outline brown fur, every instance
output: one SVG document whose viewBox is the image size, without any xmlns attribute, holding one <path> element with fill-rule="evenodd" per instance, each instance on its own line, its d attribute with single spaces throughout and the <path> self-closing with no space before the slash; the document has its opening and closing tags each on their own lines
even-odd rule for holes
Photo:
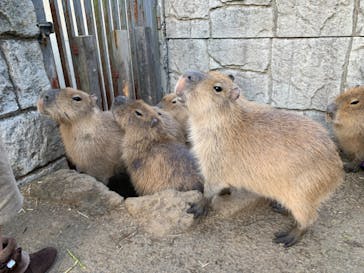
<svg viewBox="0 0 364 273">
<path fill-rule="evenodd" d="M 184 127 L 168 112 L 163 109 L 161 109 L 158 107 L 153 107 L 156 112 L 157 112 L 161 119 L 164 124 L 164 128 L 169 132 L 171 136 L 175 138 L 175 140 L 183 144 L 185 144 L 187 140 L 187 135 L 186 135 Z"/>
<path fill-rule="evenodd" d="M 170 114 L 176 120 L 177 120 L 181 127 L 185 136 L 186 141 L 187 140 L 188 122 L 188 112 L 184 101 L 179 97 L 178 97 L 176 93 L 171 93 L 164 96 L 158 105 L 158 106 L 166 112 Z"/>
<path fill-rule="evenodd" d="M 336 110 L 328 114 L 332 116 L 333 130 L 341 148 L 352 162 L 353 168 L 358 168 L 360 162 L 364 161 L 364 90 L 364 86 L 356 86 L 358 87 L 350 88 L 336 98 L 334 104 L 330 106 Z"/>
<path fill-rule="evenodd" d="M 205 181 L 205 195 L 208 199 L 219 193 L 222 189 L 230 187 L 243 188 L 270 199 L 276 200 L 289 209 L 298 223 L 298 227 L 285 234 L 285 239 L 286 247 L 294 244 L 304 232 L 316 219 L 318 206 L 336 189 L 343 179 L 342 164 L 335 147 L 324 128 L 315 122 L 304 117 L 282 111 L 266 106 L 262 107 L 252 102 L 246 102 L 237 100 L 240 90 L 228 77 L 218 72 L 211 72 L 198 79 L 193 84 L 187 81 L 188 73 L 181 77 L 176 87 L 177 93 L 185 99 L 190 119 L 190 138 L 192 142 L 192 149 L 199 161 Z M 223 89 L 220 93 L 213 90 L 217 86 Z M 295 237 L 291 242 L 287 236 Z"/>
<path fill-rule="evenodd" d="M 140 195 L 152 194 L 167 189 L 174 189 L 182 191 L 195 190 L 202 190 L 202 179 L 199 173 L 195 160 L 190 152 L 184 145 L 179 143 L 169 134 L 155 109 L 140 100 L 138 100 L 121 105 L 115 105 L 113 108 L 114 117 L 120 127 L 126 131 L 122 141 L 123 158 L 131 177 L 136 191 Z"/>
<path fill-rule="evenodd" d="M 86 173 L 107 184 L 110 177 L 119 172 L 124 170 L 121 157 L 120 141 L 122 137 L 123 132 L 114 120 L 111 112 L 103 112 L 96 106 L 94 98 L 85 92 L 71 88 L 66 88 L 59 90 L 51 90 L 42 95 L 38 102 L 38 111 L 43 114 L 49 116 L 59 124 L 60 131 L 67 155 L 72 162 L 76 166 L 78 171 Z M 79 101 L 74 101 L 75 96 L 82 99 Z"/>
</svg>

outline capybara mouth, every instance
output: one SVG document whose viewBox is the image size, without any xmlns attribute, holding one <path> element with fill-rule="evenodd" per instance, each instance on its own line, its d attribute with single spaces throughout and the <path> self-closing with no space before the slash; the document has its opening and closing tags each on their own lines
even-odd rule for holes
<svg viewBox="0 0 364 273">
<path fill-rule="evenodd" d="M 325 114 L 326 120 L 328 122 L 332 122 L 334 118 L 334 113 L 332 113 L 326 112 L 326 116 Z"/>
</svg>

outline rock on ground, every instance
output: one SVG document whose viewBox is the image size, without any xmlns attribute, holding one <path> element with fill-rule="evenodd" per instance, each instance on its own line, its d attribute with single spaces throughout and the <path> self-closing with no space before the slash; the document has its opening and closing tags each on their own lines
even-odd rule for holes
<svg viewBox="0 0 364 273">
<path fill-rule="evenodd" d="M 30 197 L 49 202 L 58 203 L 74 207 L 89 215 L 101 215 L 109 212 L 115 209 L 121 205 L 123 201 L 123 197 L 114 192 L 110 191 L 106 186 L 89 175 L 77 173 L 76 171 L 62 169 L 44 177 L 39 180 L 27 185 L 25 191 Z"/>
<path fill-rule="evenodd" d="M 158 237 L 162 237 L 168 234 L 178 234 L 186 231 L 196 223 L 192 214 L 187 213 L 188 208 L 190 207 L 189 203 L 197 202 L 202 196 L 198 191 L 179 192 L 174 190 L 167 190 L 151 195 L 126 199 L 125 204 L 128 211 L 137 221 L 142 228 L 149 233 Z"/>
</svg>

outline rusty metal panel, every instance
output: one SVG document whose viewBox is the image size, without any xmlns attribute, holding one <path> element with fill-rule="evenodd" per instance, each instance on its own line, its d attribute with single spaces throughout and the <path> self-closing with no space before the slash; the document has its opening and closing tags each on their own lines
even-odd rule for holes
<svg viewBox="0 0 364 273">
<path fill-rule="evenodd" d="M 86 23 L 87 25 L 89 35 L 94 35 L 95 37 L 96 46 L 97 64 L 98 77 L 101 87 L 100 85 L 102 96 L 102 105 L 104 110 L 108 110 L 107 94 L 108 90 L 107 81 L 105 84 L 105 80 L 103 66 L 101 58 L 100 47 L 98 36 L 98 32 L 96 26 L 96 22 L 93 4 L 93 0 L 85 0 L 84 4 L 85 10 Z"/>
<path fill-rule="evenodd" d="M 98 68 L 96 50 L 96 43 L 94 35 L 88 35 L 86 36 L 80 36 L 74 37 L 73 42 L 73 49 L 72 54 L 74 66 L 75 71 L 76 79 L 79 84 L 78 88 L 88 93 L 96 95 L 98 98 L 98 105 L 102 108 L 102 97 L 99 79 L 98 76 Z"/>
<path fill-rule="evenodd" d="M 118 73 L 114 79 L 114 88 L 116 95 L 122 95 L 127 96 L 131 98 L 135 98 L 133 81 L 132 74 L 132 68 L 131 57 L 129 49 L 129 43 L 128 34 L 127 30 L 114 30 L 114 33 L 112 43 L 113 60 L 114 60 L 115 67 L 114 73 Z"/>
<path fill-rule="evenodd" d="M 123 94 L 133 98 L 141 98 L 152 104 L 160 100 L 162 96 L 159 53 L 158 27 L 156 6 L 157 0 L 49 0 L 52 13 L 61 62 L 66 85 L 80 88 L 87 91 L 96 93 L 104 110 L 108 109 L 115 95 Z M 52 57 L 45 57 L 47 63 Z M 48 0 L 32 0 L 36 2 L 46 1 Z M 49 73 L 54 74 L 49 67 Z"/>
</svg>

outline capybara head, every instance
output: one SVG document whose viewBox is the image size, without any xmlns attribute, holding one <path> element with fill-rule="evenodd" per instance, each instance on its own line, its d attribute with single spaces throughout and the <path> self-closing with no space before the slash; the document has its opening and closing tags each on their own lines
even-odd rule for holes
<svg viewBox="0 0 364 273">
<path fill-rule="evenodd" d="M 97 108 L 96 103 L 96 97 L 85 92 L 68 87 L 64 89 L 52 89 L 45 92 L 41 95 L 37 103 L 38 111 L 43 114 L 49 116 L 56 121 L 60 123 L 71 123 L 80 119 L 84 117 L 89 113 L 95 108 Z"/>
<path fill-rule="evenodd" d="M 355 126 L 355 124 L 362 124 L 364 117 L 364 86 L 355 86 L 357 87 L 350 88 L 338 96 L 335 100 L 335 102 L 331 103 L 327 108 L 327 114 L 329 118 L 333 121 L 334 126 L 338 127 L 345 126 Z"/>
<path fill-rule="evenodd" d="M 216 71 L 213 71 L 206 73 L 195 71 L 188 71 L 182 75 L 178 81 L 175 88 L 176 94 L 186 101 L 187 108 L 191 106 L 191 100 L 196 101 L 200 108 L 204 105 L 207 107 L 211 106 L 211 102 L 216 105 L 221 106 L 225 105 L 238 99 L 240 95 L 240 88 L 233 82 L 233 78 Z M 209 110 L 207 109 L 199 109 L 202 110 Z"/>
<path fill-rule="evenodd" d="M 133 130 L 139 132 L 147 130 L 151 131 L 155 130 L 159 130 L 161 122 L 159 115 L 151 106 L 147 105 L 144 101 L 140 100 L 131 101 L 124 97 L 117 97 L 112 108 L 112 112 L 117 123 L 124 129 L 128 130 Z"/>
<path fill-rule="evenodd" d="M 185 108 L 185 104 L 182 98 L 176 95 L 178 94 L 175 93 L 172 93 L 165 95 L 162 99 L 157 105 L 158 107 L 167 111 L 178 111 L 178 109 Z"/>
</svg>

